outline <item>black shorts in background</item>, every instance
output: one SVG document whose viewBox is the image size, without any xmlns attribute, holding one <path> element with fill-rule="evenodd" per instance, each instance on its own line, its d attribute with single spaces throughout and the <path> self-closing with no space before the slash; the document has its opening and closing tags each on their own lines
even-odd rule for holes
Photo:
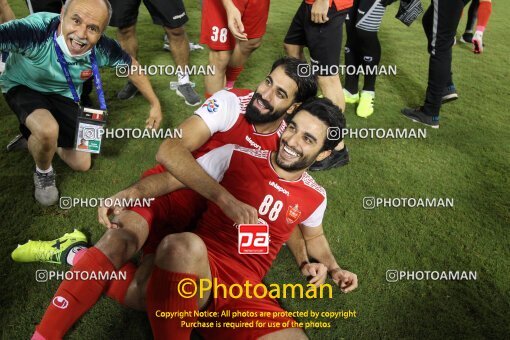
<svg viewBox="0 0 510 340">
<path fill-rule="evenodd" d="M 4 94 L 6 101 L 9 106 L 17 116 L 20 124 L 20 131 L 27 140 L 31 133 L 25 124 L 27 118 L 35 109 L 45 109 L 49 111 L 55 119 L 59 125 L 58 146 L 65 148 L 73 148 L 74 146 L 77 118 L 80 111 L 78 106 L 72 99 L 56 94 L 44 94 L 33 90 L 25 86 L 20 85 L 13 88 Z"/>
<path fill-rule="evenodd" d="M 48 12 L 60 14 L 63 4 L 66 1 L 56 0 L 27 0 L 27 5 L 30 9 L 30 5 L 31 6 L 34 13 L 41 12 Z"/>
<path fill-rule="evenodd" d="M 143 2 L 151 16 L 154 24 L 172 28 L 177 28 L 182 26 L 189 20 L 182 0 L 143 0 Z M 136 23 L 141 0 L 109 0 L 113 10 L 112 18 L 109 25 L 114 27 L 123 28 L 132 26 Z"/>
<path fill-rule="evenodd" d="M 284 41 L 286 44 L 306 46 L 309 50 L 312 63 L 317 65 L 332 66 L 340 64 L 340 57 L 342 44 L 343 26 L 346 16 L 347 10 L 337 11 L 334 2 L 328 11 L 328 16 L 329 20 L 323 24 L 319 24 L 311 22 L 311 13 L 312 5 L 307 4 L 303 1 L 296 13 L 289 28 Z M 324 76 L 330 74 L 320 74 Z"/>
</svg>

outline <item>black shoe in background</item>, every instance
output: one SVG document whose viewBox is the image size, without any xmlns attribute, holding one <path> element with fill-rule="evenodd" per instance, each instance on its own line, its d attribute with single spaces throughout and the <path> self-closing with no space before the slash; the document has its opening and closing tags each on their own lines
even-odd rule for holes
<svg viewBox="0 0 510 340">
<path fill-rule="evenodd" d="M 28 143 L 26 139 L 24 138 L 22 134 L 19 134 L 13 139 L 9 142 L 6 148 L 8 152 L 25 149 L 28 149 Z"/>
<path fill-rule="evenodd" d="M 460 41 L 463 43 L 467 43 L 470 44 L 472 42 L 473 34 L 472 32 L 464 32 L 466 33 L 462 34 Z"/>
<path fill-rule="evenodd" d="M 138 93 L 138 89 L 136 87 L 132 82 L 128 81 L 127 83 L 122 90 L 118 92 L 117 97 L 118 99 L 123 100 L 127 100 L 132 98 Z"/>
<path fill-rule="evenodd" d="M 443 90 L 442 103 L 442 104 L 450 102 L 458 99 L 458 93 L 457 95 L 455 84 L 454 86 L 453 84 L 448 86 Z"/>
<path fill-rule="evenodd" d="M 326 170 L 343 166 L 349 163 L 349 157 L 348 148 L 344 147 L 341 151 L 333 150 L 330 156 L 321 161 L 317 161 L 308 169 L 311 171 L 319 171 Z"/>
<path fill-rule="evenodd" d="M 420 107 L 416 108 L 405 108 L 401 110 L 401 113 L 408 118 L 414 121 L 414 122 L 418 122 L 431 127 L 434 128 L 439 128 L 439 115 L 433 116 L 425 114 L 423 110 L 423 107 Z"/>
</svg>

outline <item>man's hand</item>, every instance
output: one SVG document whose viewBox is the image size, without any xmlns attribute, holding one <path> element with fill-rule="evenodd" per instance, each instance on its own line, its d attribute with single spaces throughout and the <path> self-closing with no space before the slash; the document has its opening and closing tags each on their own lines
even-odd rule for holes
<svg viewBox="0 0 510 340">
<path fill-rule="evenodd" d="M 162 119 L 161 106 L 159 100 L 156 95 L 147 76 L 141 73 L 135 72 L 130 72 L 128 75 L 129 79 L 141 93 L 148 102 L 151 107 L 149 117 L 146 121 L 146 128 L 153 129 L 157 129 L 160 124 Z M 132 57 L 132 66 L 137 67 L 139 66 L 138 60 Z"/>
<path fill-rule="evenodd" d="M 315 23 L 320 24 L 326 23 L 329 19 L 327 15 L 328 13 L 329 5 L 329 1 L 327 0 L 318 0 L 313 3 L 311 11 L 311 21 Z"/>
<path fill-rule="evenodd" d="M 228 21 L 228 26 L 230 31 L 235 38 L 239 40 L 246 41 L 248 40 L 247 35 L 244 31 L 244 26 L 242 22 L 241 15 L 240 11 L 237 8 L 230 0 L 226 0 L 228 1 L 224 1 L 224 4 L 227 15 Z"/>
<path fill-rule="evenodd" d="M 342 292 L 347 293 L 352 291 L 358 287 L 358 282 L 357 275 L 346 270 L 340 268 L 336 268 L 332 270 L 331 269 L 330 274 L 334 282 L 338 285 Z"/>
<path fill-rule="evenodd" d="M 102 204 L 98 209 L 98 222 L 104 226 L 111 229 L 116 229 L 119 227 L 115 223 L 110 221 L 109 216 L 113 214 L 115 216 L 119 215 L 125 208 L 121 206 L 115 206 L 115 205 L 107 207 Z M 109 198 L 114 202 L 120 202 L 124 199 L 137 198 L 127 191 L 124 190 L 114 195 Z M 106 201 L 104 199 L 103 203 Z"/>
<path fill-rule="evenodd" d="M 236 199 L 231 195 L 228 197 L 220 200 L 218 204 L 223 213 L 237 224 L 258 224 L 258 214 L 257 209 L 240 201 Z"/>
<path fill-rule="evenodd" d="M 320 263 L 305 263 L 301 268 L 301 272 L 304 276 L 308 277 L 312 277 L 309 281 L 310 284 L 313 284 L 318 287 L 322 284 L 324 284 L 326 280 L 327 276 L 327 267 L 324 265 Z"/>
<path fill-rule="evenodd" d="M 145 128 L 152 129 L 158 129 L 162 120 L 162 114 L 160 104 L 151 106 L 151 109 L 149 113 L 149 118 L 145 121 L 146 125 Z"/>
</svg>

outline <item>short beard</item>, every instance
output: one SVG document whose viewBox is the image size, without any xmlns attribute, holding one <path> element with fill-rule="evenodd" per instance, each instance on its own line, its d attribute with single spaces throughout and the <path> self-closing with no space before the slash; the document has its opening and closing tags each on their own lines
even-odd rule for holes
<svg viewBox="0 0 510 340">
<path fill-rule="evenodd" d="M 258 99 L 264 102 L 264 105 L 268 103 L 263 99 L 262 99 L 260 94 L 255 93 L 246 108 L 245 115 L 246 120 L 251 124 L 263 123 L 267 123 L 276 121 L 286 114 L 287 109 L 280 111 L 275 111 L 273 107 L 269 105 L 267 105 L 270 111 L 266 114 L 262 114 L 252 103 L 257 99 Z"/>
<path fill-rule="evenodd" d="M 288 172 L 297 172 L 306 169 L 311 166 L 315 162 L 317 157 L 320 153 L 321 151 L 315 155 L 314 156 L 303 159 L 300 160 L 294 163 L 289 165 L 280 163 L 278 155 L 279 155 L 280 149 L 278 149 L 275 159 L 276 164 L 282 169 Z"/>
</svg>

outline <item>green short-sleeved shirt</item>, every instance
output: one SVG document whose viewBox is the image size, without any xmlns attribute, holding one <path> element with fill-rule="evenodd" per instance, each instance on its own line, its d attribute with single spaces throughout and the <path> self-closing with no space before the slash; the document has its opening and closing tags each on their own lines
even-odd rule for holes
<svg viewBox="0 0 510 340">
<path fill-rule="evenodd" d="M 9 52 L 4 73 L 0 77 L 0 85 L 4 93 L 16 86 L 23 85 L 42 93 L 58 94 L 73 99 L 72 95 L 57 58 L 53 41 L 53 35 L 60 23 L 59 14 L 40 12 L 18 20 L 11 21 L 0 26 L 0 50 Z M 95 50 L 98 67 L 114 67 L 125 64 L 131 65 L 131 57 L 121 48 L 117 42 L 103 35 L 96 44 Z M 86 56 L 79 58 L 69 58 L 65 56 L 72 79 L 79 95 L 81 94 L 83 82 L 92 76 L 90 56 Z"/>
</svg>

